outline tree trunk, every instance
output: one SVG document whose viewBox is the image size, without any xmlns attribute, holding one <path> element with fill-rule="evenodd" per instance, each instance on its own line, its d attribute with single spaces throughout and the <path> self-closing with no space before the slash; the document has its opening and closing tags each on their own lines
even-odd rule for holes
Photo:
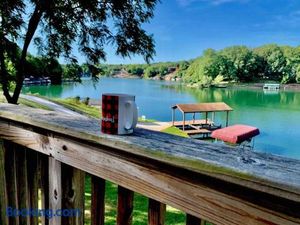
<svg viewBox="0 0 300 225">
<path fill-rule="evenodd" d="M 5 57 L 4 46 L 6 46 L 5 40 L 3 32 L 3 30 L 0 30 L 0 69 L 1 75 L 0 80 L 2 85 L 3 93 L 3 94 L 6 98 L 8 102 L 11 102 L 11 97 L 9 93 L 8 86 L 8 75 L 5 64 Z"/>
<path fill-rule="evenodd" d="M 41 19 L 43 12 L 40 8 L 38 4 L 33 13 L 29 22 L 27 32 L 25 38 L 24 44 L 19 64 L 17 69 L 16 86 L 10 103 L 17 104 L 20 93 L 23 85 L 24 75 L 24 67 L 26 63 L 26 59 L 27 53 L 28 48 L 36 30 Z"/>
</svg>

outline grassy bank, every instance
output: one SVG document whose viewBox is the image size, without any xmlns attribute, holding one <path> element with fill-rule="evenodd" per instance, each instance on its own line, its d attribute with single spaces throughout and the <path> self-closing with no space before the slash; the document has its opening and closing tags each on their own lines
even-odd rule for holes
<svg viewBox="0 0 300 225">
<path fill-rule="evenodd" d="M 99 107 L 91 106 L 88 105 L 81 101 L 77 98 L 68 98 L 64 99 L 47 99 L 61 105 L 67 108 L 77 112 L 81 114 L 83 114 L 96 118 L 100 118 L 101 116 L 101 111 Z"/>
<path fill-rule="evenodd" d="M 187 138 L 189 137 L 186 133 L 181 130 L 177 128 L 172 126 L 173 127 L 169 127 L 161 131 L 162 132 L 170 134 L 179 136 Z"/>
<path fill-rule="evenodd" d="M 27 106 L 32 108 L 36 108 L 52 111 L 52 109 L 44 105 L 37 103 L 33 101 L 28 100 L 23 98 L 19 98 L 18 104 Z M 7 103 L 6 99 L 5 98 L 1 93 L 0 95 L 0 103 Z"/>
</svg>

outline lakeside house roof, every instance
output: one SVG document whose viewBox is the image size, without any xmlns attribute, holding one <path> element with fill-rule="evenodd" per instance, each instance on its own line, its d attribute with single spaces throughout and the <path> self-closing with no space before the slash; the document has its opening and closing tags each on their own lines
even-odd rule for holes
<svg viewBox="0 0 300 225">
<path fill-rule="evenodd" d="M 192 113 L 211 112 L 215 112 L 228 111 L 232 111 L 233 109 L 225 103 L 223 102 L 215 102 L 213 103 L 206 103 L 188 104 L 176 104 L 176 105 L 172 107 L 172 109 L 176 109 L 178 108 L 181 112 L 186 113 Z"/>
</svg>

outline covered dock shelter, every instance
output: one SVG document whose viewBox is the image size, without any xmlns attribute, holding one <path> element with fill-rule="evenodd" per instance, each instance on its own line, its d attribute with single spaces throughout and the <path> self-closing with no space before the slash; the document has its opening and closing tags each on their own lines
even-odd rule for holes
<svg viewBox="0 0 300 225">
<path fill-rule="evenodd" d="M 212 130 L 219 128 L 214 126 L 214 114 L 217 112 L 226 112 L 226 127 L 228 126 L 229 116 L 229 112 L 233 110 L 230 106 L 223 102 L 214 102 L 212 103 L 207 103 L 185 104 L 177 104 L 172 107 L 172 126 L 182 126 L 182 130 L 189 135 L 204 134 L 210 134 Z M 182 114 L 182 121 L 175 121 L 175 110 L 178 109 Z M 197 121 L 195 117 L 196 113 L 205 113 L 205 119 L 198 120 Z M 186 120 L 186 114 L 193 114 L 193 120 Z M 212 117 L 211 121 L 208 117 L 208 113 L 212 113 Z M 185 128 L 188 127 L 188 129 Z"/>
</svg>

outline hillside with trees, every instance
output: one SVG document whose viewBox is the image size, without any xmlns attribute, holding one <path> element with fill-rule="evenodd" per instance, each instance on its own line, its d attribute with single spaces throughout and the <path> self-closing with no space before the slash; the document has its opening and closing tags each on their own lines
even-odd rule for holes
<svg viewBox="0 0 300 225">
<path fill-rule="evenodd" d="M 263 82 L 270 81 L 284 83 L 300 83 L 300 47 L 280 46 L 272 44 L 270 45 L 266 45 L 256 48 L 249 48 L 245 46 L 233 46 L 218 51 L 211 49 L 204 51 L 203 55 L 195 60 L 184 73 L 183 78 L 184 82 L 190 84 L 197 86 L 208 86 L 222 82 Z"/>
<path fill-rule="evenodd" d="M 134 76 L 147 79 L 165 79 L 165 76 L 172 73 L 175 75 L 171 79 L 182 78 L 183 75 L 185 71 L 189 66 L 191 62 L 192 61 L 180 61 L 178 62 L 166 62 L 147 64 L 127 64 L 121 65 L 123 64 L 115 65 L 103 64 L 96 66 L 103 72 L 101 73 L 107 76 L 113 76 L 121 71 L 125 71 Z"/>
<path fill-rule="evenodd" d="M 217 51 L 213 49 L 208 49 L 203 52 L 202 56 L 192 60 L 175 62 L 167 62 L 148 64 L 109 65 L 107 64 L 98 65 L 104 75 L 113 76 L 122 70 L 127 72 L 132 75 L 147 79 L 165 79 L 170 74 L 172 74 L 172 80 L 181 80 L 189 86 L 201 87 L 205 87 L 222 83 L 240 83 L 263 82 L 276 82 L 285 84 L 290 83 L 300 83 L 300 47 L 283 46 L 279 46 L 275 44 L 270 44 L 255 48 L 251 48 L 244 46 L 234 46 L 222 49 Z"/>
</svg>

